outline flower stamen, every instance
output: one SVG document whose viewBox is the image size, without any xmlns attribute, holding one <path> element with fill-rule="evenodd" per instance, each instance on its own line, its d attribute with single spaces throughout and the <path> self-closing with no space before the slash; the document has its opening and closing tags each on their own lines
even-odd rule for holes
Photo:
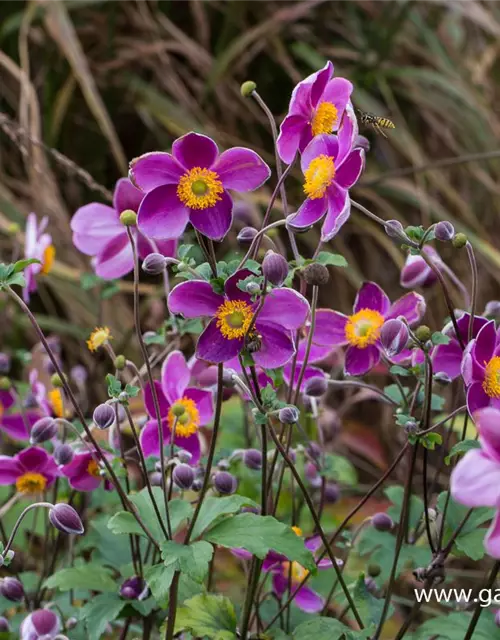
<svg viewBox="0 0 500 640">
<path fill-rule="evenodd" d="M 285 561 L 282 565 L 284 574 L 287 578 L 290 577 L 293 584 L 301 583 L 304 578 L 309 574 L 309 571 L 297 562 L 295 561 L 291 562 Z"/>
<path fill-rule="evenodd" d="M 222 199 L 222 194 L 224 190 L 221 182 L 217 173 L 208 169 L 198 167 L 194 167 L 188 171 L 180 178 L 177 189 L 177 194 L 182 203 L 192 209 L 202 210 L 213 206 Z"/>
<path fill-rule="evenodd" d="M 50 404 L 54 413 L 57 418 L 64 418 L 64 406 L 62 393 L 60 389 L 51 389 L 48 393 Z"/>
<path fill-rule="evenodd" d="M 51 243 L 45 250 L 43 255 L 41 273 L 45 275 L 49 274 L 53 266 L 55 259 L 56 252 L 55 248 Z"/>
<path fill-rule="evenodd" d="M 26 494 L 38 494 L 43 492 L 46 487 L 47 482 L 45 477 L 42 474 L 33 472 L 28 472 L 16 478 L 16 488 L 19 493 Z"/>
<path fill-rule="evenodd" d="M 191 398 L 184 397 L 176 401 L 170 408 L 168 414 L 168 425 L 171 432 L 173 430 L 175 424 L 175 435 L 181 437 L 188 437 L 194 434 L 198 431 L 200 419 L 199 412 L 196 403 Z M 180 410 L 181 406 L 184 410 L 181 414 Z"/>
<path fill-rule="evenodd" d="M 311 122 L 311 129 L 313 136 L 321 134 L 328 134 L 332 133 L 338 120 L 338 111 L 335 105 L 330 102 L 322 102 L 317 107 Z"/>
<path fill-rule="evenodd" d="M 251 324 L 253 316 L 253 312 L 251 306 L 244 301 L 238 300 L 226 300 L 217 310 L 215 316 L 217 319 L 217 327 L 225 338 L 231 340 L 241 338 L 245 336 Z"/>
<path fill-rule="evenodd" d="M 88 349 L 91 351 L 96 351 L 99 347 L 103 346 L 106 342 L 112 338 L 109 327 L 97 327 L 91 334 L 87 342 Z"/>
<path fill-rule="evenodd" d="M 304 174 L 305 180 L 303 187 L 304 193 L 311 199 L 316 199 L 324 197 L 327 189 L 333 182 L 335 175 L 335 167 L 333 157 L 322 154 L 312 160 Z"/>
<path fill-rule="evenodd" d="M 349 317 L 345 327 L 345 336 L 350 345 L 363 349 L 370 345 L 375 344 L 379 338 L 381 328 L 384 323 L 384 317 L 377 311 L 370 309 L 363 309 Z"/>
<path fill-rule="evenodd" d="M 96 478 L 101 478 L 100 470 L 100 466 L 96 460 L 92 458 L 89 462 L 87 466 L 87 472 L 91 475 Z"/>
<path fill-rule="evenodd" d="M 485 364 L 485 375 L 482 386 L 487 395 L 492 398 L 500 398 L 500 356 L 495 356 Z"/>
</svg>

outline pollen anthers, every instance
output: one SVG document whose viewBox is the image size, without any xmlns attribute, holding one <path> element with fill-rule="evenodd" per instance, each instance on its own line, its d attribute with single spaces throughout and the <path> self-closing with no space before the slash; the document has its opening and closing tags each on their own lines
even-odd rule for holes
<svg viewBox="0 0 500 640">
<path fill-rule="evenodd" d="M 178 400 L 170 407 L 168 415 L 168 425 L 170 430 L 173 431 L 175 424 L 175 436 L 187 437 L 196 433 L 199 427 L 200 418 L 198 409 L 196 403 L 191 398 L 184 397 Z M 179 410 L 183 408 L 183 413 Z"/>
<path fill-rule="evenodd" d="M 291 578 L 292 583 L 296 584 L 302 582 L 302 580 L 308 576 L 309 571 L 297 562 L 295 561 L 291 562 L 285 561 L 282 565 L 285 576 Z"/>
<path fill-rule="evenodd" d="M 42 474 L 34 472 L 27 472 L 16 479 L 16 488 L 19 493 L 26 494 L 37 494 L 44 491 L 47 483 L 46 478 Z"/>
<path fill-rule="evenodd" d="M 43 254 L 41 273 L 45 275 L 49 274 L 53 266 L 55 259 L 56 251 L 54 245 L 50 244 L 45 250 Z"/>
<path fill-rule="evenodd" d="M 217 173 L 206 168 L 194 167 L 188 171 L 180 178 L 177 189 L 177 194 L 182 203 L 192 209 L 202 210 L 213 206 L 219 201 L 224 190 L 221 182 Z"/>
<path fill-rule="evenodd" d="M 370 309 L 363 309 L 349 317 L 345 327 L 345 336 L 350 345 L 360 348 L 364 348 L 370 345 L 375 344 L 379 337 L 381 328 L 384 323 L 384 317 L 377 311 Z"/>
<path fill-rule="evenodd" d="M 64 405 L 62 393 L 60 389 L 53 389 L 48 392 L 49 401 L 55 416 L 58 418 L 64 418 Z"/>
<path fill-rule="evenodd" d="M 87 472 L 94 477 L 99 478 L 101 477 L 100 471 L 100 467 L 97 461 L 96 460 L 92 458 L 89 462 L 87 466 Z"/>
<path fill-rule="evenodd" d="M 322 154 L 312 160 L 304 174 L 305 180 L 303 187 L 304 193 L 311 199 L 316 199 L 324 197 L 327 189 L 333 182 L 335 175 L 335 166 L 333 157 Z"/>
<path fill-rule="evenodd" d="M 102 346 L 109 340 L 112 338 L 109 327 L 97 327 L 91 334 L 87 342 L 88 349 L 91 351 L 95 351 Z"/>
<path fill-rule="evenodd" d="M 500 398 L 500 356 L 495 356 L 485 364 L 485 375 L 482 386 L 487 395 L 492 398 Z"/>
<path fill-rule="evenodd" d="M 247 333 L 252 321 L 253 313 L 251 306 L 247 302 L 240 300 L 226 300 L 218 309 L 216 313 L 217 323 L 217 327 L 225 338 L 230 339 L 236 339 L 244 337 Z"/>
<path fill-rule="evenodd" d="M 313 136 L 321 134 L 328 134 L 332 133 L 338 120 L 338 111 L 336 107 L 333 103 L 324 101 L 320 103 L 316 109 L 311 122 L 311 129 Z"/>
</svg>

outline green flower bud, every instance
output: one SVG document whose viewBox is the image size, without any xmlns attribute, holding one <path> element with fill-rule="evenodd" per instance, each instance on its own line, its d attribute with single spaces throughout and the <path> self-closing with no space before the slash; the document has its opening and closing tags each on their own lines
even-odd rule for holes
<svg viewBox="0 0 500 640">
<path fill-rule="evenodd" d="M 463 248 L 466 244 L 468 240 L 467 236 L 463 233 L 457 233 L 454 237 L 452 241 L 453 246 L 458 249 Z"/>
<path fill-rule="evenodd" d="M 126 359 L 124 355 L 118 355 L 115 359 L 114 363 L 114 367 L 118 370 L 120 371 L 125 369 L 126 363 Z"/>
<path fill-rule="evenodd" d="M 415 335 L 420 342 L 426 342 L 431 339 L 431 335 L 432 335 L 431 331 L 429 327 L 425 325 L 420 325 L 415 331 Z"/>
<path fill-rule="evenodd" d="M 62 388 L 63 386 L 63 381 L 60 375 L 56 373 L 52 375 L 51 380 L 51 385 L 55 388 Z"/>
<path fill-rule="evenodd" d="M 243 97 L 251 97 L 252 93 L 256 90 L 256 86 L 257 86 L 255 82 L 249 80 L 243 83 L 240 90 Z"/>
<path fill-rule="evenodd" d="M 120 222 L 125 226 L 135 226 L 137 222 L 137 213 L 130 209 L 128 209 L 123 211 L 120 215 Z"/>
<path fill-rule="evenodd" d="M 0 378 L 0 390 L 4 391 L 8 391 L 11 387 L 11 382 L 9 378 L 5 376 L 4 376 Z"/>
</svg>

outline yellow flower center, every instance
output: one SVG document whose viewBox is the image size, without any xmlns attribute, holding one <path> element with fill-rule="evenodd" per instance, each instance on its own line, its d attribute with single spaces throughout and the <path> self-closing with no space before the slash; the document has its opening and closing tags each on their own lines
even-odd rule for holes
<svg viewBox="0 0 500 640">
<path fill-rule="evenodd" d="M 109 340 L 112 338 L 109 327 L 97 327 L 91 334 L 87 342 L 88 349 L 91 351 L 95 351 Z"/>
<path fill-rule="evenodd" d="M 297 562 L 295 561 L 291 562 L 285 561 L 282 565 L 286 578 L 291 577 L 292 583 L 296 584 L 301 582 L 310 572 Z"/>
<path fill-rule="evenodd" d="M 350 316 L 345 328 L 345 336 L 349 344 L 360 348 L 364 348 L 375 343 L 379 337 L 381 328 L 384 323 L 384 318 L 379 312 L 369 309 L 363 309 L 355 314 Z"/>
<path fill-rule="evenodd" d="M 19 493 L 28 494 L 37 494 L 43 492 L 47 483 L 46 478 L 41 474 L 33 472 L 27 472 L 16 479 L 16 488 Z"/>
<path fill-rule="evenodd" d="M 196 433 L 199 427 L 199 423 L 200 419 L 198 410 L 196 404 L 193 400 L 186 397 L 184 397 L 172 405 L 169 410 L 168 417 L 168 425 L 171 431 L 174 429 L 174 423 L 175 425 L 175 435 L 182 437 L 187 437 Z M 179 410 L 183 408 L 183 413 Z"/>
<path fill-rule="evenodd" d="M 217 173 L 205 168 L 196 167 L 186 172 L 181 178 L 178 184 L 177 190 L 177 194 L 182 203 L 192 209 L 202 210 L 214 206 L 221 198 L 223 191 L 223 187 L 221 182 Z"/>
<path fill-rule="evenodd" d="M 99 465 L 97 461 L 93 459 L 91 459 L 88 464 L 87 467 L 87 472 L 94 477 L 99 478 L 101 478 L 100 469 Z"/>
<path fill-rule="evenodd" d="M 303 533 L 301 528 L 297 526 L 293 526 L 291 527 L 295 534 L 300 537 L 304 534 Z"/>
<path fill-rule="evenodd" d="M 56 252 L 54 245 L 49 245 L 45 250 L 43 256 L 41 273 L 45 275 L 49 274 L 53 266 L 55 258 Z"/>
<path fill-rule="evenodd" d="M 50 403 L 54 413 L 57 418 L 64 418 L 64 406 L 62 393 L 60 389 L 51 389 L 48 393 Z"/>
<path fill-rule="evenodd" d="M 245 336 L 251 324 L 253 313 L 251 306 L 246 302 L 239 300 L 230 301 L 226 300 L 218 309 L 216 313 L 217 323 L 217 327 L 225 338 L 230 339 L 240 338 Z"/>
<path fill-rule="evenodd" d="M 500 398 L 500 356 L 494 356 L 490 361 L 486 363 L 486 368 L 485 375 L 482 386 L 487 395 L 492 398 Z"/>
<path fill-rule="evenodd" d="M 306 195 L 311 199 L 316 199 L 324 197 L 327 189 L 333 182 L 335 175 L 335 169 L 334 160 L 332 157 L 321 154 L 312 160 L 304 174 L 305 178 L 303 189 Z"/>
<path fill-rule="evenodd" d="M 311 122 L 311 128 L 313 136 L 320 134 L 328 134 L 332 133 L 338 119 L 338 111 L 334 104 L 327 102 L 322 102 L 317 107 Z"/>
</svg>

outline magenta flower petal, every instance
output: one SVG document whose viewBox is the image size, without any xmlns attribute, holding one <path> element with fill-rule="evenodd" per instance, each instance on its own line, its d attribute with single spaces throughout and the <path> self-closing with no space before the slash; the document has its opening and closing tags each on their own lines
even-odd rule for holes
<svg viewBox="0 0 500 640">
<path fill-rule="evenodd" d="M 251 302 L 251 296 L 247 293 L 238 287 L 238 283 L 250 276 L 254 275 L 253 272 L 247 269 L 241 269 L 237 271 L 227 279 L 224 286 L 224 290 L 226 297 L 230 300 L 242 300 L 249 303 Z"/>
<path fill-rule="evenodd" d="M 257 323 L 267 323 L 278 324 L 284 328 L 290 330 L 300 328 L 305 322 L 309 314 L 310 309 L 308 301 L 299 293 L 293 289 L 277 288 L 270 292 L 266 297 L 261 310 L 257 318 Z"/>
<path fill-rule="evenodd" d="M 489 528 L 484 540 L 485 549 L 489 555 L 495 558 L 500 558 L 500 512 L 498 509 L 494 518 Z"/>
<path fill-rule="evenodd" d="M 116 235 L 97 255 L 95 259 L 95 271 L 98 276 L 106 280 L 121 278 L 132 270 L 134 265 L 132 247 L 129 238 L 125 233 L 121 235 Z"/>
<path fill-rule="evenodd" d="M 299 208 L 297 212 L 288 217 L 288 223 L 290 227 L 298 229 L 310 227 L 322 218 L 327 210 L 328 205 L 328 201 L 326 197 L 313 199 L 307 198 Z"/>
<path fill-rule="evenodd" d="M 292 376 L 292 364 L 289 360 L 284 368 L 283 375 L 288 386 L 291 382 L 296 386 L 302 368 L 300 363 L 296 361 Z M 326 378 L 325 372 L 317 367 L 310 366 L 306 366 L 300 390 L 303 391 L 308 381 L 313 378 Z"/>
<path fill-rule="evenodd" d="M 17 478 L 22 475 L 23 471 L 22 467 L 16 458 L 8 457 L 10 456 L 0 455 L 0 485 L 9 485 L 14 484 Z"/>
<path fill-rule="evenodd" d="M 3 415 L 0 420 L 0 430 L 4 431 L 10 437 L 15 440 L 27 440 L 29 437 L 29 432 L 34 423 L 41 417 L 39 413 L 28 411 L 23 415 L 20 413 L 13 413 L 9 415 Z"/>
<path fill-rule="evenodd" d="M 122 178 L 117 181 L 113 196 L 113 206 L 116 212 L 119 214 L 124 211 L 129 209 L 137 212 L 145 193 L 132 184 L 130 180 L 126 178 Z"/>
<path fill-rule="evenodd" d="M 470 319 L 470 313 L 464 312 L 456 321 L 458 328 L 458 330 L 465 344 L 468 340 L 468 335 Z M 488 319 L 481 316 L 474 316 L 472 335 L 474 339 L 482 327 L 488 323 Z M 452 322 L 450 321 L 443 330 L 443 333 L 453 338 L 456 336 L 455 330 Z"/>
<path fill-rule="evenodd" d="M 159 443 L 158 425 L 156 421 L 152 420 L 146 423 L 140 434 L 140 443 L 145 457 L 152 456 L 152 455 L 159 456 L 160 452 Z M 165 446 L 170 443 L 170 432 L 166 420 L 162 420 L 162 427 L 164 442 Z"/>
<path fill-rule="evenodd" d="M 158 381 L 154 381 L 160 411 L 160 415 L 162 418 L 167 416 L 171 404 L 167 398 L 162 387 L 162 384 Z M 149 416 L 156 421 L 156 414 L 151 387 L 149 383 L 145 385 L 144 392 L 144 404 Z M 182 396 L 177 396 L 176 399 L 177 399 Z"/>
<path fill-rule="evenodd" d="M 169 295 L 168 302 L 168 306 L 171 313 L 181 314 L 186 318 L 194 318 L 204 316 L 214 316 L 217 310 L 224 302 L 224 298 L 220 295 L 215 293 L 208 282 L 200 280 L 191 280 L 179 284 L 175 286 Z"/>
<path fill-rule="evenodd" d="M 4 390 L 0 390 L 0 413 L 8 409 L 15 404 L 15 397 L 11 390 L 6 391 Z"/>
<path fill-rule="evenodd" d="M 343 112 L 349 102 L 353 89 L 352 83 L 347 79 L 340 77 L 335 77 L 328 82 L 322 96 L 322 102 L 329 102 L 335 105 L 338 111 L 339 125 L 342 118 Z M 338 124 L 336 128 L 340 128 Z"/>
<path fill-rule="evenodd" d="M 448 344 L 441 344 L 436 346 L 432 351 L 432 361 L 435 374 L 436 373 L 444 373 L 452 380 L 458 377 L 461 371 L 462 351 L 461 347 L 456 339 L 452 339 Z"/>
<path fill-rule="evenodd" d="M 295 604 L 302 610 L 308 613 L 316 613 L 322 610 L 324 604 L 324 600 L 321 596 L 306 585 L 303 585 L 298 591 L 294 600 Z"/>
<path fill-rule="evenodd" d="M 189 220 L 189 211 L 179 199 L 177 195 L 177 189 L 176 185 L 169 184 L 159 186 L 147 193 L 143 200 L 139 209 L 137 221 L 139 230 L 145 235 L 154 239 L 175 239 L 182 235 Z"/>
<path fill-rule="evenodd" d="M 356 117 L 351 106 L 347 105 L 343 118 L 342 126 L 338 133 L 338 156 L 336 156 L 336 162 L 339 167 L 342 164 L 353 148 L 358 137 L 358 126 Z"/>
<path fill-rule="evenodd" d="M 175 159 L 186 169 L 191 169 L 195 167 L 206 168 L 211 168 L 218 156 L 218 148 L 215 142 L 207 136 L 197 133 L 191 132 L 174 141 L 172 148 L 172 153 Z"/>
<path fill-rule="evenodd" d="M 222 240 L 231 227 L 232 219 L 233 202 L 229 194 L 225 190 L 221 195 L 221 199 L 213 206 L 201 210 L 189 209 L 189 218 L 192 225 L 204 235 L 213 240 Z"/>
<path fill-rule="evenodd" d="M 362 349 L 355 346 L 349 346 L 345 355 L 345 364 L 344 369 L 346 374 L 352 376 L 360 376 L 365 374 L 379 362 L 380 356 L 378 348 L 374 345 L 370 345 Z"/>
<path fill-rule="evenodd" d="M 274 572 L 272 578 L 272 582 L 273 590 L 278 597 L 280 598 L 284 595 L 288 588 L 288 580 L 282 572 Z"/>
<path fill-rule="evenodd" d="M 336 159 L 338 154 L 338 140 L 336 136 L 327 134 L 321 134 L 314 137 L 305 149 L 301 157 L 301 168 L 304 173 L 307 170 L 310 164 L 317 156 L 322 155 L 330 156 Z"/>
<path fill-rule="evenodd" d="M 374 282 L 364 282 L 357 294 L 353 309 L 355 313 L 363 309 L 368 309 L 376 311 L 385 317 L 390 307 L 390 302 L 384 291 Z"/>
<path fill-rule="evenodd" d="M 281 126 L 279 135 L 277 141 L 277 147 L 280 158 L 287 164 L 291 164 L 297 152 L 301 145 L 301 141 L 305 130 L 311 129 L 307 122 L 307 118 L 302 115 L 288 115 L 284 120 Z"/>
<path fill-rule="evenodd" d="M 332 62 L 328 60 L 324 67 L 307 78 L 304 83 L 310 82 L 311 86 L 311 105 L 314 109 L 325 91 L 325 90 L 334 72 L 334 68 Z"/>
<path fill-rule="evenodd" d="M 481 382 L 475 382 L 470 385 L 467 391 L 467 405 L 469 413 L 472 415 L 477 411 L 486 407 L 490 405 L 490 399 L 483 389 Z"/>
<path fill-rule="evenodd" d="M 320 536 L 318 535 L 317 535 L 310 538 L 306 539 L 304 543 L 306 548 L 312 552 L 314 553 L 316 551 L 322 546 L 322 541 Z"/>
<path fill-rule="evenodd" d="M 257 153 L 249 149 L 241 147 L 234 147 L 222 153 L 214 164 L 212 168 L 218 175 L 225 189 L 233 189 L 240 192 L 250 191 L 259 188 L 270 176 L 271 172 L 268 166 Z"/>
<path fill-rule="evenodd" d="M 403 296 L 393 303 L 386 317 L 386 319 L 396 318 L 400 316 L 405 317 L 409 324 L 412 325 L 419 323 L 424 315 L 426 310 L 426 304 L 425 299 L 421 295 L 414 292 L 411 292 Z"/>
<path fill-rule="evenodd" d="M 176 434 L 174 440 L 174 444 L 179 447 L 187 451 L 191 454 L 190 465 L 196 465 L 199 461 L 201 454 L 201 449 L 199 437 L 197 433 L 196 433 L 186 437 L 182 437 Z M 170 430 L 169 432 L 168 438 L 170 438 Z M 168 439 L 168 443 L 171 441 Z"/>
<path fill-rule="evenodd" d="M 91 203 L 78 209 L 72 218 L 70 224 L 73 234 L 73 241 L 78 250 L 87 255 L 94 255 L 104 248 L 117 234 L 123 234 L 124 230 L 120 222 L 116 211 L 111 207 L 98 203 Z"/>
<path fill-rule="evenodd" d="M 500 469 L 500 412 L 496 409 L 489 407 L 476 412 L 474 417 L 479 433 L 479 439 L 484 450 L 487 455 L 498 463 Z"/>
<path fill-rule="evenodd" d="M 213 420 L 214 414 L 213 395 L 211 391 L 207 390 L 192 388 L 187 388 L 184 393 L 185 397 L 192 399 L 196 404 L 199 413 L 200 421 L 200 425 L 207 425 Z"/>
<path fill-rule="evenodd" d="M 458 463 L 451 476 L 450 485 L 452 497 L 460 503 L 470 507 L 488 506 L 497 507 L 500 499 L 500 466 L 498 462 L 489 458 L 485 452 L 478 448 L 467 453 Z"/>
<path fill-rule="evenodd" d="M 350 199 L 347 192 L 336 185 L 333 185 L 328 191 L 328 205 L 327 214 L 322 226 L 321 235 L 321 240 L 326 243 L 333 238 L 348 219 L 350 215 L 351 207 Z"/>
<path fill-rule="evenodd" d="M 337 184 L 341 187 L 348 189 L 356 183 L 360 176 L 364 168 L 365 154 L 363 150 L 358 148 L 353 150 L 339 167 L 335 177 Z"/>
<path fill-rule="evenodd" d="M 330 347 L 343 345 L 347 344 L 345 329 L 348 319 L 344 314 L 328 309 L 318 309 L 316 313 L 316 321 L 313 342 L 319 345 L 325 345 Z"/>
<path fill-rule="evenodd" d="M 163 152 L 151 152 L 134 159 L 130 165 L 130 178 L 143 192 L 148 192 L 160 186 L 169 184 L 176 185 L 185 172 L 185 170 L 171 154 Z"/>
<path fill-rule="evenodd" d="M 253 353 L 255 363 L 264 368 L 273 369 L 284 365 L 292 357 L 295 352 L 294 344 L 289 334 L 282 329 L 280 325 L 273 325 L 269 323 L 261 323 L 258 319 L 256 326 L 262 338 L 262 345 L 259 351 Z"/>
<path fill-rule="evenodd" d="M 155 243 L 159 253 L 167 257 L 175 257 L 177 253 L 177 247 L 178 243 L 177 239 L 171 239 L 167 240 L 156 240 Z M 146 239 L 140 232 L 138 235 L 138 248 L 141 259 L 144 259 L 151 251 L 150 241 Z"/>
<path fill-rule="evenodd" d="M 173 351 L 167 357 L 162 365 L 161 378 L 161 387 L 166 398 L 171 405 L 183 396 L 191 378 L 191 374 L 183 354 L 179 351 Z"/>
<path fill-rule="evenodd" d="M 473 351 L 473 356 L 479 363 L 483 364 L 489 361 L 493 356 L 496 344 L 497 334 L 494 319 L 482 327 L 478 333 Z"/>
<path fill-rule="evenodd" d="M 27 470 L 35 472 L 43 470 L 46 466 L 50 467 L 50 461 L 51 459 L 48 453 L 41 447 L 30 447 L 22 451 L 17 454 L 17 458 L 22 466 Z"/>
<path fill-rule="evenodd" d="M 313 363 L 323 360 L 330 354 L 332 350 L 332 346 L 317 345 L 313 343 L 310 350 L 309 355 L 308 362 Z M 298 345 L 297 350 L 296 359 L 297 363 L 302 363 L 305 359 L 305 354 L 307 346 L 307 340 L 301 340 Z"/>
<path fill-rule="evenodd" d="M 199 337 L 196 349 L 196 357 L 210 362 L 217 363 L 224 362 L 236 356 L 240 352 L 244 342 L 243 338 L 235 339 L 229 339 L 225 338 L 217 327 L 217 320 L 213 318 Z"/>
</svg>

